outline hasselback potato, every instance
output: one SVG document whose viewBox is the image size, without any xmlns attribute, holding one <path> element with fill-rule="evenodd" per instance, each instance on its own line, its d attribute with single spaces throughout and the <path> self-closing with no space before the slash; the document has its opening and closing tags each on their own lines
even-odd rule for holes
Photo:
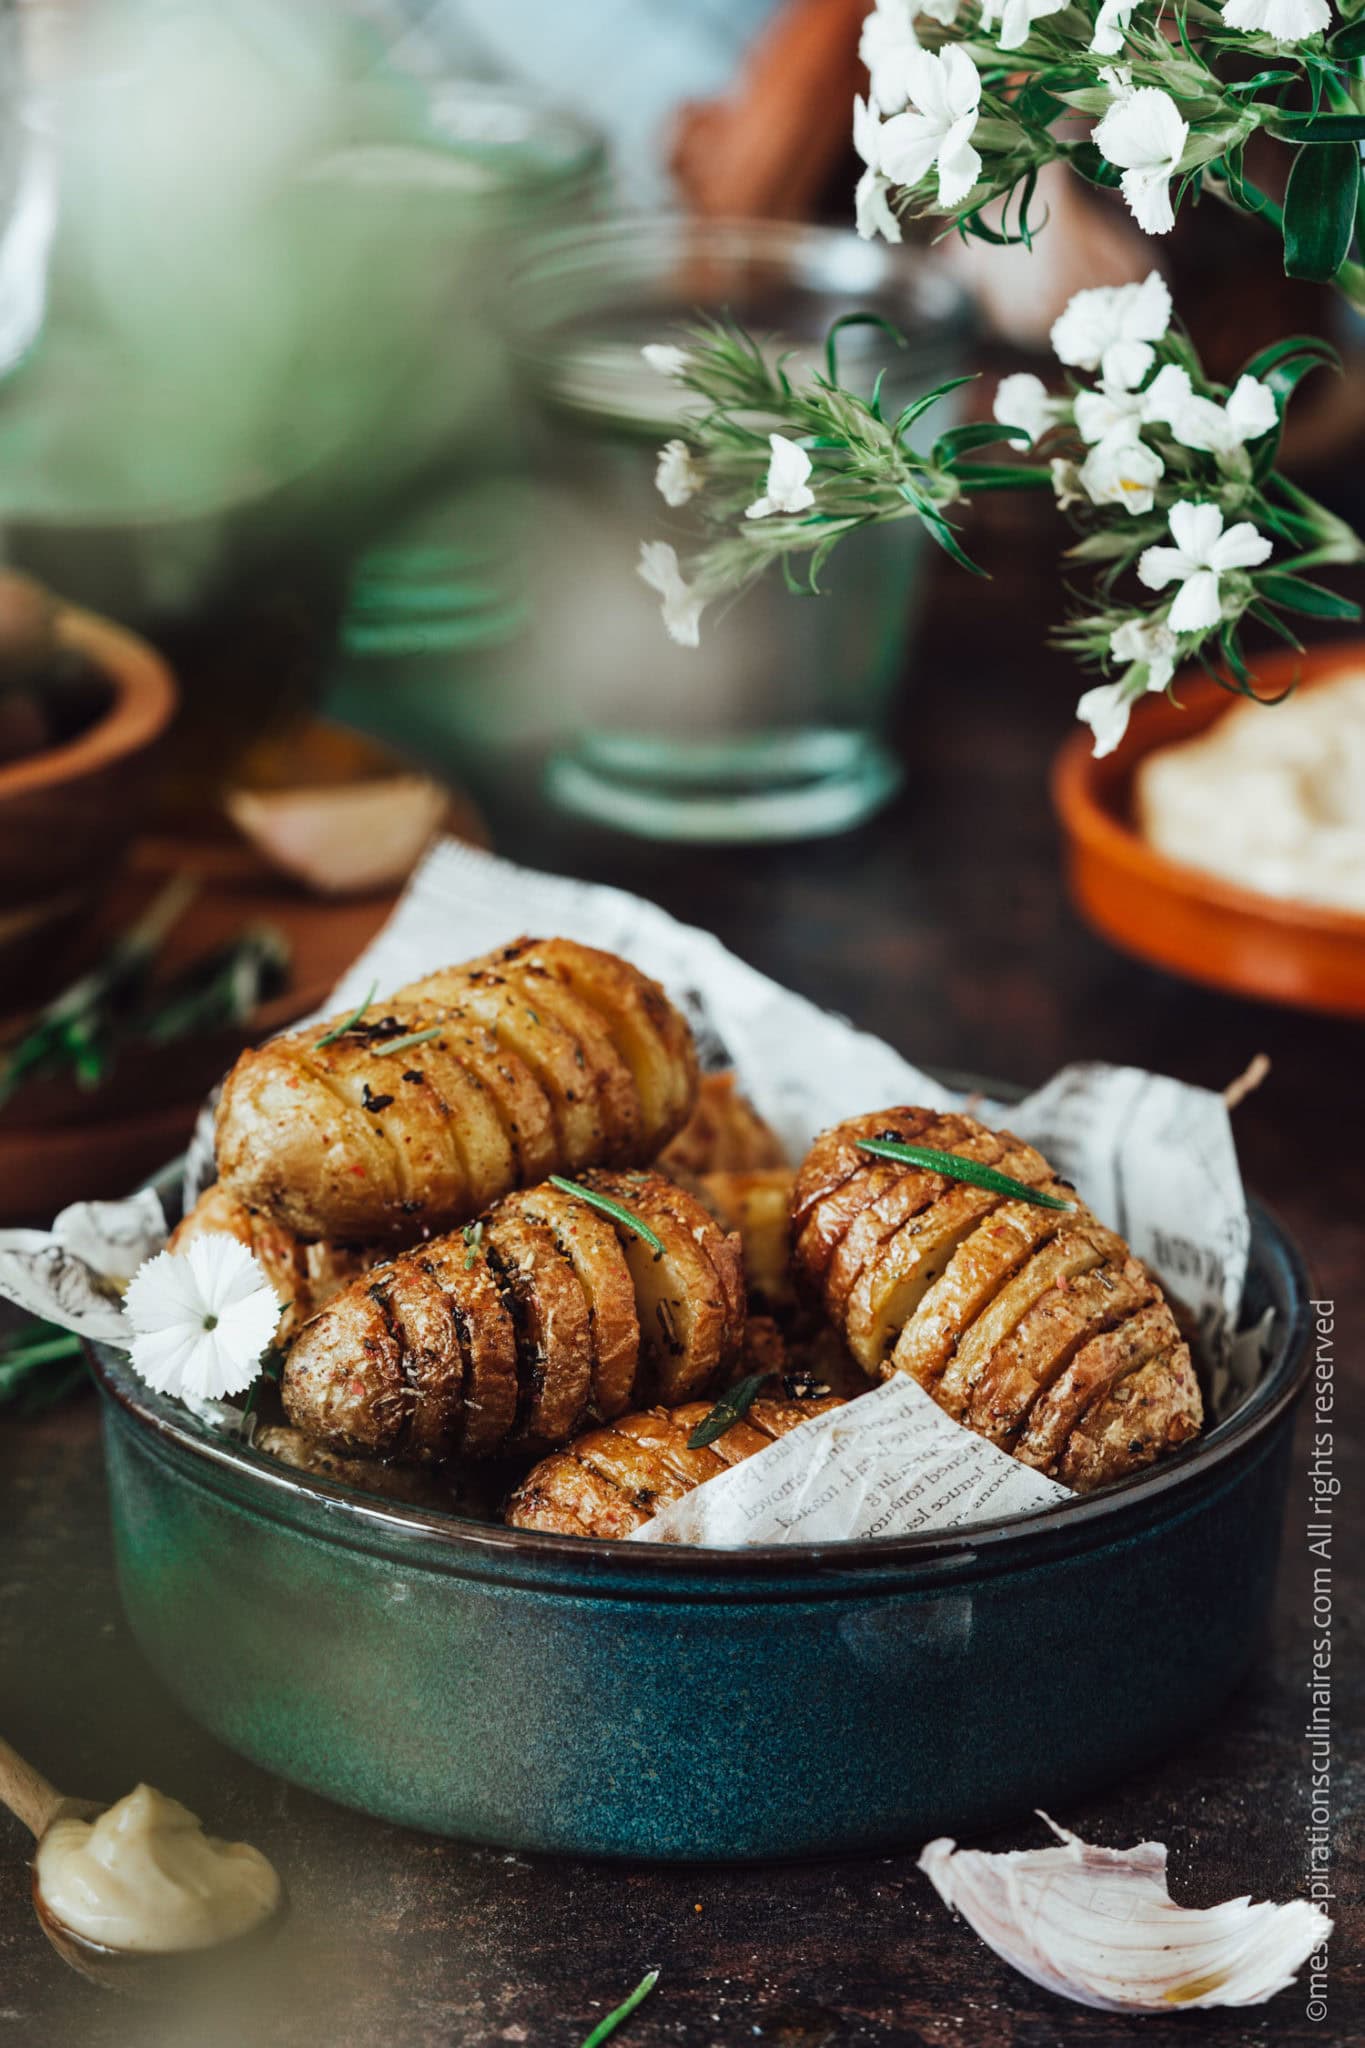
<svg viewBox="0 0 1365 2048">
<path fill-rule="evenodd" d="M 711 1411 L 711 1402 L 693 1402 L 672 1409 L 656 1407 L 627 1415 L 581 1436 L 534 1467 L 509 1500 L 504 1518 L 512 1527 L 579 1536 L 625 1538 L 666 1505 L 774 1442 L 804 1421 L 842 1405 L 838 1398 L 760 1399 L 707 1448 L 688 1449 L 688 1438 Z"/>
<path fill-rule="evenodd" d="M 651 1161 L 686 1121 L 697 1091 L 696 1061 L 688 1025 L 655 982 L 613 955 L 563 939 L 518 942 L 480 959 L 427 977 L 358 1013 L 275 1039 L 242 1055 L 226 1081 L 216 1123 L 220 1184 L 247 1207 L 309 1238 L 406 1241 L 465 1222 L 514 1188 L 595 1165 L 618 1166 Z"/>
<path fill-rule="evenodd" d="M 1198 1433 L 1203 1407 L 1188 1348 L 1154 1278 L 1055 1176 L 1042 1155 L 1007 1132 L 992 1133 L 969 1116 L 897 1107 L 849 1120 L 820 1136 L 798 1173 L 790 1202 L 795 1270 L 870 1376 L 907 1371 L 955 1418 L 1031 1465 L 1081 1490 L 1135 1470 Z M 971 1184 L 927 1168 L 876 1157 L 859 1148 L 863 1139 L 892 1139 L 973 1160 L 1074 1206 L 1064 1211 Z"/>
<path fill-rule="evenodd" d="M 692 1195 L 654 1173 L 582 1175 L 582 1184 L 631 1212 L 659 1240 L 660 1252 L 626 1223 L 612 1220 L 569 1193 L 543 1186 L 512 1194 L 465 1230 L 439 1236 L 377 1267 L 339 1295 L 299 1333 L 286 1359 L 281 1395 L 291 1424 L 348 1455 L 433 1463 L 458 1455 L 475 1458 L 565 1442 L 590 1419 L 608 1419 L 635 1402 L 688 1400 L 724 1377 L 741 1352 L 745 1314 L 741 1253 Z"/>
<path fill-rule="evenodd" d="M 298 1328 L 385 1254 L 382 1247 L 304 1241 L 293 1232 L 250 1210 L 218 1183 L 204 1192 L 170 1237 L 169 1248 L 178 1252 L 197 1236 L 225 1233 L 234 1237 L 255 1255 L 282 1305 L 277 1341 L 285 1344 Z"/>
</svg>

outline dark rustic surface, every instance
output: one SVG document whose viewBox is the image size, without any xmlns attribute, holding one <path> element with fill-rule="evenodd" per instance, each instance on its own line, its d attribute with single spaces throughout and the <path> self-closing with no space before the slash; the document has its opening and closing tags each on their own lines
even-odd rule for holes
<svg viewBox="0 0 1365 2048">
<path fill-rule="evenodd" d="M 999 575 L 988 605 L 962 577 L 943 577 L 905 698 L 908 791 L 890 814 L 849 840 L 763 854 L 661 854 L 611 843 L 553 841 L 540 825 L 501 835 L 503 850 L 631 885 L 720 935 L 761 968 L 884 1035 L 917 1059 L 1035 1082 L 1070 1056 L 1133 1060 L 1221 1086 L 1259 1050 L 1273 1059 L 1272 1079 L 1236 1116 L 1246 1174 L 1308 1247 L 1321 1293 L 1335 1298 L 1341 1381 L 1336 1458 L 1346 1484 L 1337 1552 L 1335 1843 L 1338 1923 L 1326 2021 L 1310 2022 L 1299 1987 L 1259 2010 L 1135 2022 L 1067 2006 L 1020 1980 L 940 1907 L 912 1856 L 732 1871 L 609 1867 L 542 1861 L 426 1839 L 343 1812 L 236 1761 L 182 1717 L 129 1642 L 111 1577 L 93 1402 L 0 1431 L 0 1727 L 65 1788 L 112 1797 L 144 1775 L 269 1852 L 286 1876 L 295 1906 L 292 1934 L 253 2010 L 222 2019 L 134 2010 L 82 1985 L 51 1957 L 30 1916 L 22 1831 L 0 1820 L 0 2048 L 144 2048 L 253 2038 L 285 2048 L 478 2048 L 497 2041 L 572 2048 L 651 1964 L 662 1970 L 658 1990 L 618 2038 L 636 2048 L 775 2042 L 790 2048 L 1085 2048 L 1136 2038 L 1152 2047 L 1353 2041 L 1365 2034 L 1359 1955 L 1362 1924 L 1360 1777 L 1348 1768 L 1347 1737 L 1361 1725 L 1359 1520 L 1348 1493 L 1360 1468 L 1359 1345 L 1365 1302 L 1358 1135 L 1348 1139 L 1348 1105 L 1360 1106 L 1361 1029 L 1201 992 L 1122 959 L 1084 931 L 1063 898 L 1044 776 L 1076 695 L 1069 665 L 1040 651 L 1049 558 L 1023 530 L 989 542 Z M 1306 1802 L 1303 1727 L 1309 1639 L 1301 1484 L 1291 1503 L 1274 1629 L 1261 1663 L 1215 1723 L 1178 1757 L 1058 1818 L 1100 1842 L 1167 1841 L 1176 1897 L 1196 1905 L 1243 1892 L 1282 1898 L 1303 1890 Z M 988 1846 L 1037 1842 L 1038 1826 L 1024 1818 Z M 1028 1741 L 1064 1740 L 1064 1730 L 1032 1730 Z"/>
</svg>

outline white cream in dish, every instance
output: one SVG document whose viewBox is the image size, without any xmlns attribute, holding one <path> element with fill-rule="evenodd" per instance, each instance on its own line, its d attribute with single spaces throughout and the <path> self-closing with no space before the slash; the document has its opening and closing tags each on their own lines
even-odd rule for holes
<svg viewBox="0 0 1365 2048">
<path fill-rule="evenodd" d="M 1140 765 L 1135 782 L 1139 825 L 1149 844 L 1167 857 L 1271 897 L 1365 915 L 1365 674 L 1363 670 L 1311 688 L 1274 707 L 1240 703 L 1203 735 L 1154 752 Z"/>
<path fill-rule="evenodd" d="M 207 1835 L 195 1814 L 144 1783 L 92 1820 L 59 1819 L 45 1832 L 34 1858 L 38 1887 L 48 1913 L 72 1932 L 110 1948 L 149 1953 L 203 1948 L 246 1934 L 269 1918 L 279 1904 L 280 1882 L 270 1862 L 246 1843 L 228 1843 Z"/>
</svg>

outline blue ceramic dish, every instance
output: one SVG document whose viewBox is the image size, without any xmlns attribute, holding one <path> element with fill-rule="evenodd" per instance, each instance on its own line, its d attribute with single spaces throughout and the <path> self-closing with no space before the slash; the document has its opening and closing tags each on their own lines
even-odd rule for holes
<svg viewBox="0 0 1365 2048">
<path fill-rule="evenodd" d="M 1307 1285 L 1299 1254 L 1279 1226 L 1257 1208 L 1245 1317 L 1275 1309 L 1273 1344 L 1259 1383 L 1233 1416 L 1149 1475 L 1043 1513 L 942 1535 L 728 1552 L 541 1536 L 394 1505 L 304 1475 L 210 1434 L 177 1407 L 150 1394 L 113 1353 L 98 1357 L 117 1563 L 127 1613 L 147 1657 L 188 1710 L 226 1744 L 287 1779 L 389 1820 L 514 1848 L 679 1860 L 767 1859 L 916 1844 L 941 1831 L 967 1833 L 1039 1804 L 1058 1806 L 1158 1755 L 1211 1716 L 1255 1654 L 1270 1600 L 1286 1493 L 1293 1404 L 1308 1371 Z"/>
</svg>

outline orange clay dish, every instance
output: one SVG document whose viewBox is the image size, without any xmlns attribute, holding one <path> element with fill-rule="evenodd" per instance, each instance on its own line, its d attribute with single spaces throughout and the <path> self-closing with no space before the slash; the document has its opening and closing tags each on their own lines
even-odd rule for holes
<svg viewBox="0 0 1365 2048">
<path fill-rule="evenodd" d="M 1133 791 L 1138 765 L 1155 750 L 1202 734 L 1240 701 L 1206 677 L 1184 677 L 1174 685 L 1180 707 L 1156 694 L 1137 703 L 1125 743 L 1110 757 L 1094 759 L 1089 732 L 1079 729 L 1062 748 L 1053 771 L 1053 798 L 1065 838 L 1071 895 L 1082 915 L 1106 938 L 1142 959 L 1180 975 L 1254 997 L 1352 1016 L 1365 1016 L 1365 916 L 1275 897 L 1239 886 L 1161 855 L 1144 840 L 1135 822 Z M 1259 694 L 1272 697 L 1297 681 L 1306 690 L 1365 670 L 1365 642 L 1354 640 L 1300 655 L 1286 651 L 1257 665 Z"/>
</svg>

